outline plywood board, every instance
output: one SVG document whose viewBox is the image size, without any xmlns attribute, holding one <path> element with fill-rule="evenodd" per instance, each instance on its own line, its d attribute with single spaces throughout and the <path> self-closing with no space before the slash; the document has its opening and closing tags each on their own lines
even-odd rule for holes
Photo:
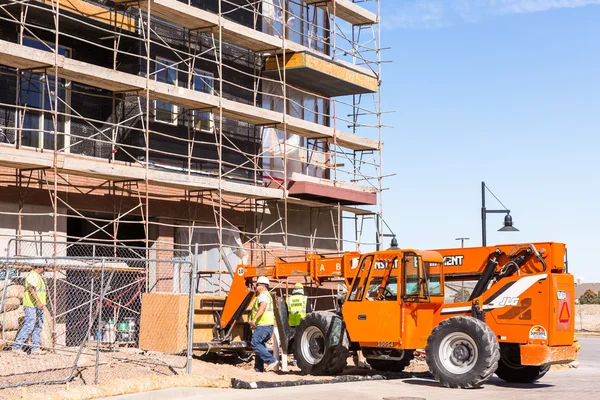
<svg viewBox="0 0 600 400">
<path fill-rule="evenodd" d="M 182 353 L 187 347 L 187 327 L 189 299 L 187 295 L 164 293 L 144 293 L 142 296 L 142 302 L 139 337 L 139 346 L 141 350 L 171 353 Z"/>
<path fill-rule="evenodd" d="M 213 331 L 214 321 L 214 317 L 213 312 L 216 310 L 221 312 L 227 296 L 196 295 L 194 299 L 195 308 L 194 321 L 194 330 L 193 343 L 207 342 L 211 342 L 214 337 Z M 238 341 L 245 340 L 244 336 L 245 328 L 243 322 L 248 322 L 249 308 L 237 322 L 232 331 L 232 341 Z"/>
</svg>

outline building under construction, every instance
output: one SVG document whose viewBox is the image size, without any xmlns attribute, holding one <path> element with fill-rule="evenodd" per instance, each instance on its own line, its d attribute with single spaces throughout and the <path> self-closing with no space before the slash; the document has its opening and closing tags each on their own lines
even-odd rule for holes
<svg viewBox="0 0 600 400">
<path fill-rule="evenodd" d="M 226 293 L 229 276 L 240 261 L 258 264 L 271 261 L 274 256 L 304 255 L 307 251 L 332 252 L 355 249 L 362 243 L 381 244 L 382 136 L 380 85 L 381 58 L 378 1 L 338 0 L 3 0 L 0 4 L 0 220 L 1 246 L 7 257 L 32 256 L 55 258 L 90 255 L 96 243 L 125 259 L 174 259 L 196 247 L 202 268 L 212 274 L 205 293 Z M 176 278 L 172 263 L 144 263 L 146 291 L 174 292 Z M 367 228 L 377 236 L 362 237 Z"/>
</svg>

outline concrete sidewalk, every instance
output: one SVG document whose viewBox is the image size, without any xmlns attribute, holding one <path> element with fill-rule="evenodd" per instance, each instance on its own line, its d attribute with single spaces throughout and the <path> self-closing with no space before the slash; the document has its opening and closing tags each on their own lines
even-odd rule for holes
<svg viewBox="0 0 600 400">
<path fill-rule="evenodd" d="M 115 397 L 111 400 L 155 400 L 200 398 L 204 400 L 218 400 L 241 399 L 279 400 L 293 397 L 308 400 L 349 400 L 372 400 L 414 398 L 433 400 L 441 399 L 446 400 L 496 400 L 517 399 L 521 400 L 548 399 L 575 400 L 600 398 L 600 391 L 597 386 L 600 375 L 600 338 L 585 337 L 580 339 L 582 346 L 579 360 L 580 368 L 558 371 L 551 371 L 538 383 L 529 385 L 509 384 L 495 377 L 481 388 L 469 390 L 447 389 L 432 380 L 414 378 L 388 381 L 374 381 L 328 384 L 256 390 L 197 388 L 179 388 Z"/>
</svg>

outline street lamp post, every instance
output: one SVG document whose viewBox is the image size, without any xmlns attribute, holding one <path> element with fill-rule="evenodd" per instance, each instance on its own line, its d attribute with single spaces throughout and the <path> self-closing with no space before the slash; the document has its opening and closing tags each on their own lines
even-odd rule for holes
<svg viewBox="0 0 600 400">
<path fill-rule="evenodd" d="M 481 181 L 482 197 L 482 206 L 481 210 L 482 226 L 482 245 L 485 246 L 487 245 L 486 231 L 486 215 L 495 213 L 506 214 L 504 220 L 504 226 L 498 230 L 504 232 L 514 232 L 519 230 L 513 226 L 512 218 L 510 214 L 510 210 L 506 208 L 506 206 L 504 210 L 490 210 L 486 209 L 485 200 L 485 195 L 486 189 L 488 190 L 490 189 L 486 187 L 485 182 Z M 496 197 L 491 191 L 489 192 L 504 206 Z"/>
<path fill-rule="evenodd" d="M 455 238 L 456 241 L 460 240 L 461 242 L 461 248 L 464 248 L 464 243 L 466 240 L 470 240 L 470 238 L 466 237 L 458 237 L 460 238 Z"/>
</svg>

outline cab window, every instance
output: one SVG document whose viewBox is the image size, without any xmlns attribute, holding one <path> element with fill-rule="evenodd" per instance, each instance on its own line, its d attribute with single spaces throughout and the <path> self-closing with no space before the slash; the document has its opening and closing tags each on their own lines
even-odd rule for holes
<svg viewBox="0 0 600 400">
<path fill-rule="evenodd" d="M 397 270 L 397 259 L 395 258 L 391 260 L 377 260 L 371 274 L 366 296 L 367 300 L 389 301 L 393 301 L 397 300 L 398 290 L 398 282 L 396 270 Z"/>
<path fill-rule="evenodd" d="M 413 254 L 405 254 L 403 259 L 404 271 L 404 296 L 411 297 L 420 296 L 420 289 L 419 284 L 420 280 L 419 259 L 420 258 Z"/>
<path fill-rule="evenodd" d="M 438 296 L 442 295 L 440 275 L 439 273 L 440 263 L 430 262 L 423 262 L 425 271 L 428 279 L 428 287 L 429 295 L 434 296 Z"/>
<path fill-rule="evenodd" d="M 353 284 L 352 289 L 348 298 L 349 301 L 359 301 L 362 299 L 368 275 L 371 268 L 371 264 L 373 260 L 373 255 L 367 255 L 362 259 L 360 263 L 359 270 Z"/>
</svg>

